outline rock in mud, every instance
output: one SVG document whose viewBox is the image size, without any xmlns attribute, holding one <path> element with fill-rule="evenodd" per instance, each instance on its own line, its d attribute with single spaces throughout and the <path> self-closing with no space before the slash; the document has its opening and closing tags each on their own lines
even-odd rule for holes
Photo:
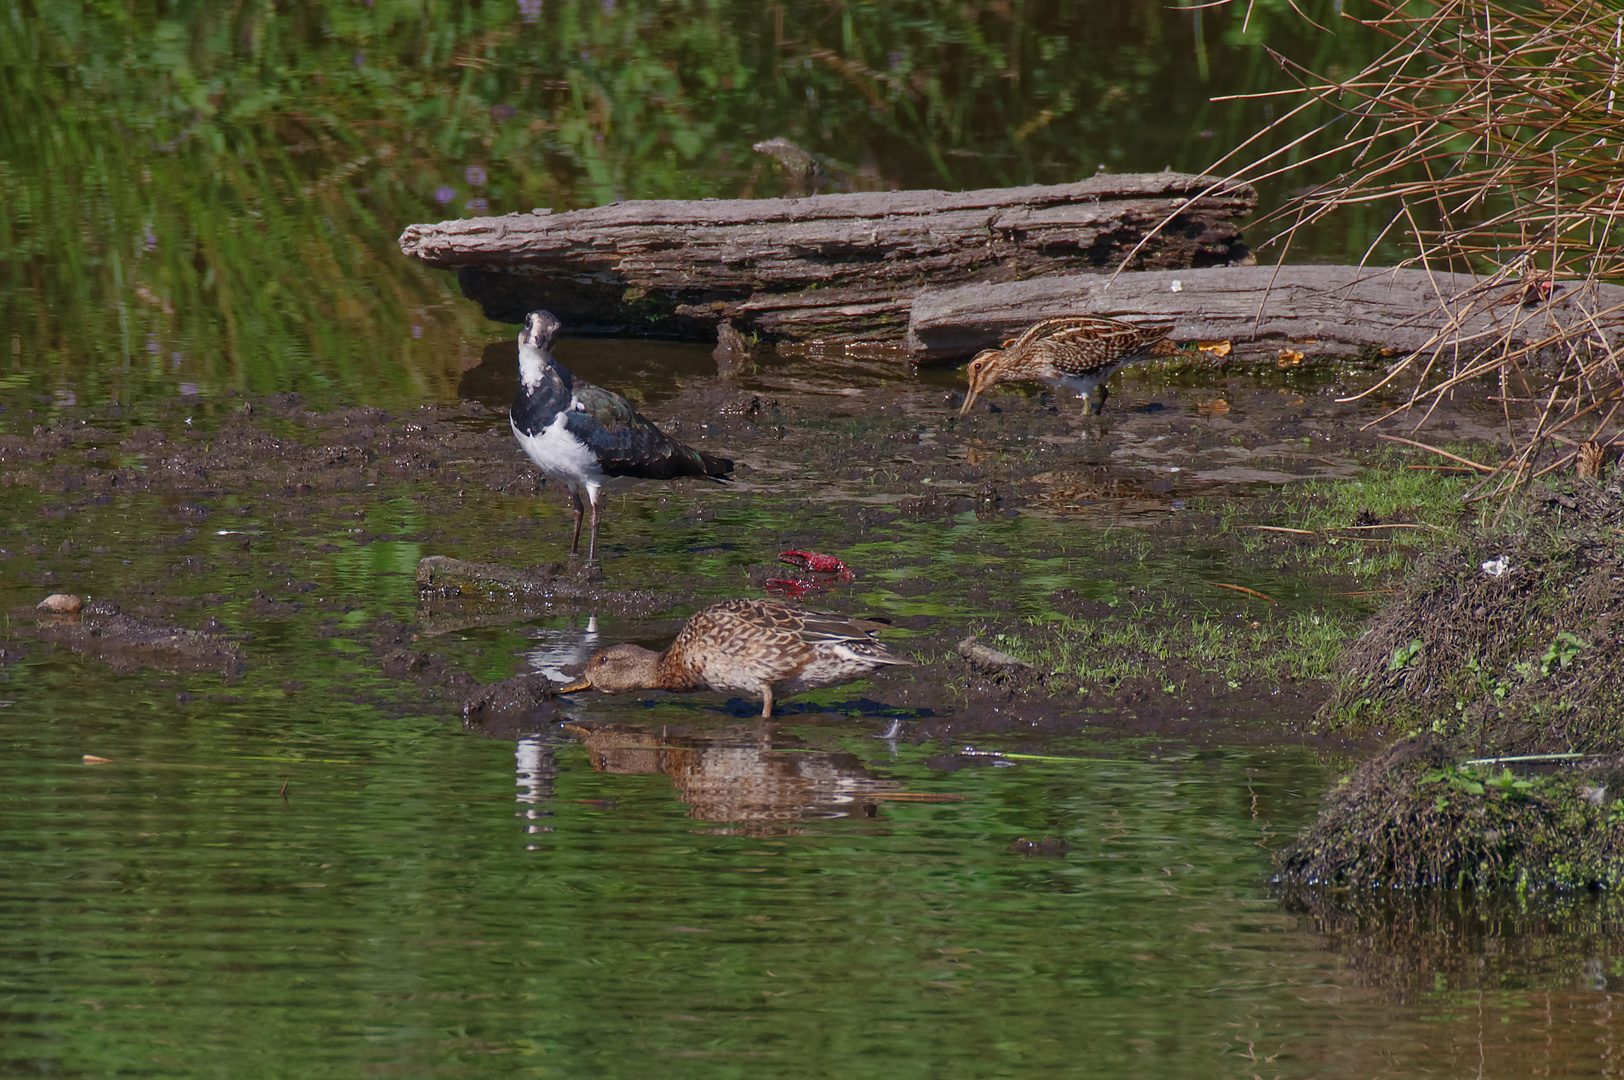
<svg viewBox="0 0 1624 1080">
<path fill-rule="evenodd" d="M 474 562 L 443 556 L 429 556 L 418 561 L 417 582 L 426 620 L 455 616 L 471 623 L 494 621 L 468 609 L 501 604 L 518 618 L 530 618 L 556 604 L 587 609 L 600 614 L 650 615 L 670 610 L 682 602 L 682 597 L 643 589 L 617 589 L 606 587 L 603 569 L 594 566 L 590 573 L 570 574 L 562 564 L 554 562 L 532 567 L 518 568 L 495 563 Z"/>
<path fill-rule="evenodd" d="M 239 675 L 244 666 L 241 650 L 236 643 L 222 636 L 190 630 L 179 626 L 154 625 L 115 611 L 111 614 L 99 614 L 89 609 L 83 610 L 80 620 L 69 622 L 52 619 L 41 623 L 37 632 L 41 640 L 65 646 L 73 651 L 103 659 L 118 673 L 127 674 L 143 668 L 176 671 L 216 670 L 228 675 Z"/>
<path fill-rule="evenodd" d="M 1002 651 L 980 644 L 976 636 L 972 635 L 958 643 L 958 652 L 975 667 L 991 672 L 1035 671 L 1037 666 Z"/>
</svg>

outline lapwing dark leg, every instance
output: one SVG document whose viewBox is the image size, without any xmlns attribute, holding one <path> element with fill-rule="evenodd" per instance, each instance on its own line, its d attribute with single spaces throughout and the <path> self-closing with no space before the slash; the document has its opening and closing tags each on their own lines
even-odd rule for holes
<svg viewBox="0 0 1624 1080">
<path fill-rule="evenodd" d="M 579 494 L 574 488 L 570 488 L 570 494 L 572 499 L 574 515 L 574 524 L 572 538 L 572 545 L 570 553 L 573 556 L 578 554 L 578 544 L 584 513 L 584 509 Z M 594 506 L 592 539 L 595 540 L 596 522 L 596 511 Z"/>
<path fill-rule="evenodd" d="M 596 536 L 598 531 L 599 509 L 596 497 L 596 492 L 589 492 L 589 497 L 591 520 L 590 526 L 588 564 L 595 563 Z"/>
</svg>

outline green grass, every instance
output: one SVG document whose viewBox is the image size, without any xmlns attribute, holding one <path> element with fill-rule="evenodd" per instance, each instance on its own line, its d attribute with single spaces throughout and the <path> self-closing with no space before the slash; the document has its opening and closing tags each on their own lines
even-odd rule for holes
<svg viewBox="0 0 1624 1080">
<path fill-rule="evenodd" d="M 1399 577 L 1418 555 L 1455 538 L 1477 518 L 1463 511 L 1462 497 L 1474 477 L 1407 466 L 1415 455 L 1390 453 L 1354 480 L 1315 481 L 1287 488 L 1273 501 L 1203 500 L 1190 509 L 1217 518 L 1212 541 L 1233 551 L 1230 583 L 1250 582 L 1284 603 L 1261 610 L 1261 602 L 1238 614 L 1215 611 L 1210 602 L 1180 591 L 1160 592 L 1120 605 L 1102 619 L 1056 615 L 990 636 L 989 642 L 1045 670 L 1072 676 L 1089 685 L 1148 677 L 1170 694 L 1187 688 L 1192 678 L 1211 677 L 1234 689 L 1284 680 L 1336 680 L 1341 674 L 1343 654 L 1375 600 L 1346 594 L 1375 590 Z M 1094 539 L 1095 551 L 1111 546 L 1113 558 L 1127 564 L 1162 548 L 1167 539 L 1137 529 Z M 1349 527 L 1363 523 L 1419 527 L 1362 530 Z M 1305 532 L 1275 532 L 1250 527 L 1261 524 Z"/>
<path fill-rule="evenodd" d="M 1302 501 L 1302 515 L 1295 527 L 1325 529 L 1349 526 L 1364 512 L 1385 522 L 1399 521 L 1425 524 L 1454 531 L 1463 516 L 1462 496 L 1473 485 L 1475 475 L 1407 468 L 1408 458 L 1370 467 L 1358 479 L 1343 481 L 1318 480 L 1305 483 L 1292 501 Z"/>
<path fill-rule="evenodd" d="M 1354 577 L 1372 583 L 1401 574 L 1417 554 L 1454 538 L 1480 518 L 1461 501 L 1475 480 L 1474 476 L 1407 467 L 1413 456 L 1393 454 L 1352 480 L 1314 480 L 1286 490 L 1277 498 L 1263 505 L 1232 500 L 1204 500 L 1191 508 L 1217 515 L 1217 534 L 1231 539 L 1245 555 L 1308 575 Z M 1389 528 L 1359 528 L 1363 525 L 1406 526 Z M 1304 532 L 1276 532 L 1269 529 L 1300 530 Z"/>
<path fill-rule="evenodd" d="M 989 639 L 995 646 L 1046 670 L 1074 676 L 1087 685 L 1161 673 L 1164 686 L 1185 687 L 1183 676 L 1192 671 L 1222 678 L 1234 689 L 1259 682 L 1334 678 L 1342 647 L 1355 631 L 1359 618 L 1350 611 L 1342 614 L 1298 612 L 1252 616 L 1188 616 L 1188 604 L 1171 603 L 1144 605 L 1103 619 L 1066 618 L 1024 631 L 997 633 Z"/>
</svg>

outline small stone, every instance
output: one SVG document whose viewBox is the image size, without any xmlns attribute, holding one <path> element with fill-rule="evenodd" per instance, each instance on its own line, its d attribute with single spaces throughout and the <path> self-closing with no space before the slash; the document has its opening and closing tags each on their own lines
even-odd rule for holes
<svg viewBox="0 0 1624 1080">
<path fill-rule="evenodd" d="M 976 636 L 972 635 L 959 643 L 957 647 L 958 652 L 974 666 L 989 671 L 1036 670 L 1036 665 L 979 643 Z"/>
<path fill-rule="evenodd" d="M 84 606 L 81 598 L 72 594 L 52 594 L 44 599 L 37 605 L 37 609 L 62 614 L 68 614 L 77 612 Z"/>
</svg>

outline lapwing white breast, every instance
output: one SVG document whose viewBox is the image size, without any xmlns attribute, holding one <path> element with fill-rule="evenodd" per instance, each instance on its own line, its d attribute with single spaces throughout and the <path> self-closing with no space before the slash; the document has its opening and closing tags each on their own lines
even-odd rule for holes
<svg viewBox="0 0 1624 1080">
<path fill-rule="evenodd" d="M 701 476 L 723 481 L 733 469 L 732 461 L 698 451 L 667 436 L 621 396 L 577 378 L 553 358 L 551 349 L 562 324 L 550 312 L 539 310 L 528 314 L 517 342 L 521 386 L 509 412 L 514 436 L 534 464 L 546 475 L 562 482 L 570 491 L 575 517 L 570 554 L 578 554 L 579 536 L 587 505 L 591 514 L 588 562 L 595 561 L 600 489 L 618 481 Z"/>
</svg>

